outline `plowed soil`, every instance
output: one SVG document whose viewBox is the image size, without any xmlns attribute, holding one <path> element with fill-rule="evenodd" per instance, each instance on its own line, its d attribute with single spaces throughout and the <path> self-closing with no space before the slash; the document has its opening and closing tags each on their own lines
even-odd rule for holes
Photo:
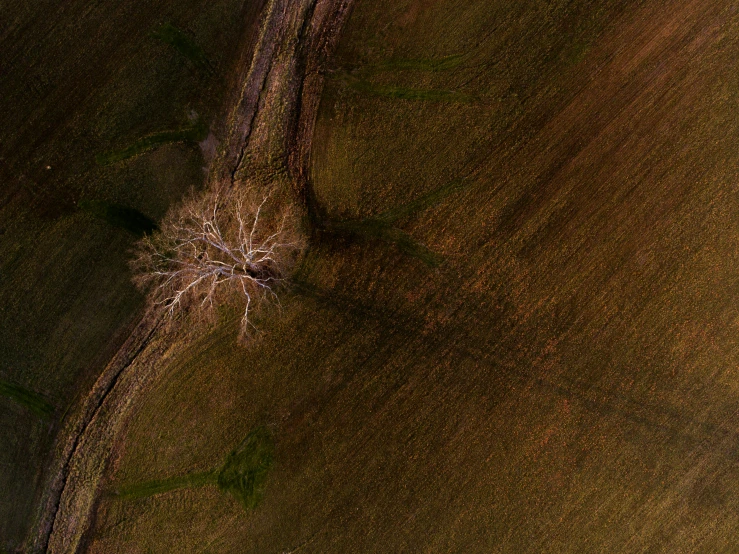
<svg viewBox="0 0 739 554">
<path fill-rule="evenodd" d="M 135 500 L 102 499 L 88 544 L 89 552 L 683 552 L 733 552 L 739 519 L 739 341 L 738 266 L 739 170 L 739 14 L 730 2 L 715 0 L 667 2 L 435 0 L 423 1 L 359 0 L 330 69 L 313 142 L 312 179 L 317 201 L 332 218 L 368 218 L 411 202 L 457 179 L 463 184 L 437 203 L 395 222 L 398 227 L 445 259 L 436 269 L 381 240 L 317 238 L 282 309 L 265 312 L 256 324 L 264 334 L 245 350 L 236 346 L 236 324 L 220 326 L 169 363 L 162 379 L 136 409 L 105 485 L 107 489 L 216 468 L 249 431 L 264 424 L 275 434 L 275 455 L 263 502 L 251 512 L 213 486 L 179 490 Z"/>
</svg>

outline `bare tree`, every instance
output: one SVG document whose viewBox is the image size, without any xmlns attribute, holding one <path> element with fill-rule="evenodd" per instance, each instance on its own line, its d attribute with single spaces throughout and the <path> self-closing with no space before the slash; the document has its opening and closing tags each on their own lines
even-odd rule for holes
<svg viewBox="0 0 739 554">
<path fill-rule="evenodd" d="M 142 239 L 138 245 L 133 266 L 136 273 L 135 280 L 141 287 L 150 289 L 153 301 L 164 305 L 171 316 L 179 309 L 196 312 L 202 316 L 212 316 L 215 307 L 224 303 L 239 302 L 243 311 L 241 322 L 242 336 L 246 336 L 250 324 L 249 315 L 254 304 L 269 298 L 277 300 L 276 288 L 289 274 L 306 243 L 300 229 L 300 219 L 293 205 L 272 191 L 264 191 L 252 186 L 242 186 L 227 192 L 210 191 L 199 195 L 193 194 L 166 216 L 158 231 Z"/>
</svg>

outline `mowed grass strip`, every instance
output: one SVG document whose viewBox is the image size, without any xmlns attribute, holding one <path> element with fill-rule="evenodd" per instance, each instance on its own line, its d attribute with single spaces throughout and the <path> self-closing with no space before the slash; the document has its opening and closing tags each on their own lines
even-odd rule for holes
<svg viewBox="0 0 739 554">
<path fill-rule="evenodd" d="M 443 259 L 440 255 L 435 253 L 403 231 L 390 225 L 384 221 L 372 218 L 367 220 L 338 222 L 328 225 L 326 229 L 330 232 L 347 235 L 353 238 L 364 239 L 372 239 L 395 245 L 400 251 L 407 255 L 421 260 L 430 267 L 437 267 L 442 263 Z"/>
<path fill-rule="evenodd" d="M 167 144 L 182 142 L 196 143 L 205 139 L 208 132 L 207 126 L 203 122 L 198 122 L 190 126 L 176 130 L 168 130 L 162 131 L 143 137 L 132 144 L 120 150 L 103 153 L 97 155 L 96 160 L 98 164 L 103 166 L 110 165 L 131 158 L 160 147 Z"/>
<path fill-rule="evenodd" d="M 469 58 L 469 54 L 456 54 L 437 58 L 394 58 L 374 63 L 369 63 L 362 65 L 353 65 L 345 66 L 337 73 L 344 74 L 349 74 L 365 78 L 370 75 L 388 72 L 401 71 L 430 72 L 429 73 L 446 71 L 455 69 L 459 67 Z"/>
<path fill-rule="evenodd" d="M 376 217 L 375 219 L 389 223 L 394 222 L 401 218 L 414 215 L 441 202 L 448 196 L 461 190 L 472 183 L 466 179 L 455 179 L 406 204 L 400 206 L 386 211 Z"/>
<path fill-rule="evenodd" d="M 267 476 L 273 464 L 274 456 L 274 442 L 271 432 L 266 427 L 262 426 L 250 432 L 241 444 L 233 451 L 229 455 L 224 465 L 219 472 L 217 481 L 220 489 L 231 494 L 247 509 L 254 509 L 261 501 L 265 492 Z"/>
<path fill-rule="evenodd" d="M 375 64 L 371 64 L 340 72 L 336 76 L 337 80 L 342 81 L 355 91 L 365 94 L 393 99 L 415 101 L 440 101 L 466 103 L 474 102 L 477 98 L 472 95 L 453 90 L 426 88 L 417 88 L 405 86 L 374 83 L 368 78 L 372 75 L 400 71 L 411 71 L 431 73 L 451 70 L 460 66 L 469 56 L 465 54 L 457 54 L 439 58 L 413 59 L 394 58 Z"/>
<path fill-rule="evenodd" d="M 123 500 L 133 500 L 143 498 L 184 488 L 193 488 L 208 485 L 212 485 L 217 483 L 217 472 L 210 471 L 208 472 L 196 473 L 145 482 L 124 487 L 113 493 L 114 495 Z"/>
<path fill-rule="evenodd" d="M 271 432 L 267 428 L 262 426 L 249 433 L 239 446 L 230 453 L 222 467 L 218 469 L 155 480 L 125 486 L 113 492 L 112 495 L 122 500 L 134 500 L 185 488 L 194 488 L 210 485 L 217 485 L 219 489 L 234 496 L 247 510 L 257 508 L 264 495 L 267 476 L 272 466 L 274 457 L 274 444 Z"/>
<path fill-rule="evenodd" d="M 45 419 L 50 417 L 54 413 L 55 407 L 42 396 L 34 391 L 29 390 L 11 382 L 0 380 L 0 395 L 10 399 L 15 402 L 25 407 L 36 415 Z"/>
</svg>

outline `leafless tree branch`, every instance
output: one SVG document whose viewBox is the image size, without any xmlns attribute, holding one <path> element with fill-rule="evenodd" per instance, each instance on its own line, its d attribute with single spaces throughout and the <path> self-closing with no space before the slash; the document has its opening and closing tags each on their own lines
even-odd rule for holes
<svg viewBox="0 0 739 554">
<path fill-rule="evenodd" d="M 250 325 L 249 314 L 254 305 L 265 299 L 277 300 L 276 289 L 289 274 L 305 245 L 298 215 L 292 204 L 278 197 L 274 192 L 260 190 L 255 187 L 242 187 L 225 193 L 211 192 L 191 196 L 165 218 L 158 231 L 139 242 L 133 265 L 137 284 L 151 291 L 152 301 L 165 306 L 171 316 L 178 310 L 194 311 L 204 316 L 212 314 L 214 308 L 224 303 L 239 302 L 243 308 L 241 323 L 242 335 L 246 335 Z"/>
</svg>

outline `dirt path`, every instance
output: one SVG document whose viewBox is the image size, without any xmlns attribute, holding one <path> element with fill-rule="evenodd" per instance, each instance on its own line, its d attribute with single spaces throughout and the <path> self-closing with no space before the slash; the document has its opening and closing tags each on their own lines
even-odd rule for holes
<svg viewBox="0 0 739 554">
<path fill-rule="evenodd" d="M 310 142 L 322 85 L 321 67 L 332 51 L 339 33 L 350 12 L 353 0 L 271 0 L 266 5 L 261 19 L 259 36 L 249 70 L 226 125 L 229 129 L 221 155 L 214 163 L 208 180 L 211 187 L 225 183 L 237 186 L 244 175 L 261 175 L 285 180 L 298 191 L 306 184 Z M 67 417 L 59 434 L 42 505 L 41 516 L 29 541 L 28 551 L 66 553 L 79 551 L 85 534 L 90 526 L 101 479 L 109 460 L 111 449 L 135 401 L 157 377 L 165 364 L 161 360 L 174 354 L 171 335 L 163 330 L 161 315 L 152 311 L 147 313 L 126 342 L 103 371 L 90 392 Z"/>
</svg>

